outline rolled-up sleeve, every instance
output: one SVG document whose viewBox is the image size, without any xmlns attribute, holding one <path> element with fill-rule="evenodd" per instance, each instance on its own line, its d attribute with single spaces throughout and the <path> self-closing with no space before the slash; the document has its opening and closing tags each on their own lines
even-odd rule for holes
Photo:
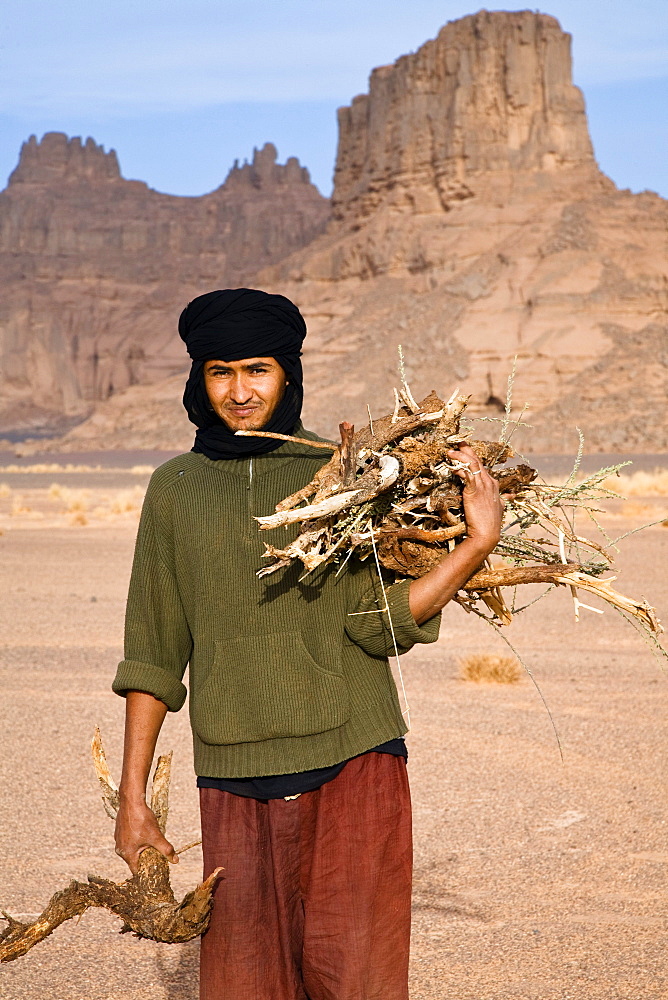
<svg viewBox="0 0 668 1000">
<path fill-rule="evenodd" d="M 147 692 L 165 703 L 170 711 L 178 711 L 184 703 L 187 691 L 182 679 L 192 652 L 192 638 L 180 597 L 174 572 L 164 557 L 164 539 L 158 539 L 157 517 L 150 495 L 150 488 L 142 512 L 135 550 L 126 611 L 124 660 L 120 663 L 111 689 L 123 697 L 130 689 Z"/>
<path fill-rule="evenodd" d="M 357 607 L 348 615 L 345 628 L 348 637 L 370 655 L 377 657 L 387 657 L 397 652 L 402 655 L 418 643 L 431 643 L 438 639 L 441 617 L 440 612 L 420 626 L 416 623 L 409 606 L 409 596 L 410 580 L 404 580 L 391 585 L 385 585 L 385 593 L 377 578 L 361 598 Z M 384 602 L 387 597 L 387 608 Z"/>
</svg>

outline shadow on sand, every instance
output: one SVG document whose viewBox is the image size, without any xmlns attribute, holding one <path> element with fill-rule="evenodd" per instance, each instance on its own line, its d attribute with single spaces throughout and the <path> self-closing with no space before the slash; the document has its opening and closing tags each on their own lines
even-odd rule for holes
<svg viewBox="0 0 668 1000">
<path fill-rule="evenodd" d="M 184 944 L 176 945 L 165 945 L 158 948 L 156 954 L 156 962 L 158 975 L 165 992 L 165 1000 L 197 1000 L 199 993 L 199 938 Z"/>
</svg>

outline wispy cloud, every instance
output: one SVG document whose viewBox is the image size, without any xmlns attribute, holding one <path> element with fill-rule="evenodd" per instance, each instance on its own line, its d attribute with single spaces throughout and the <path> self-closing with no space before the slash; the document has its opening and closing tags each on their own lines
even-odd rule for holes
<svg viewBox="0 0 668 1000">
<path fill-rule="evenodd" d="M 61 0 L 56 4 L 41 0 L 5 0 L 0 28 L 0 110 L 15 114 L 81 112 L 122 115 L 194 108 L 241 101 L 336 100 L 344 104 L 364 88 L 372 67 L 392 60 L 434 36 L 444 22 L 472 12 L 477 6 L 454 0 L 354 0 L 176 0 L 117 0 L 112 4 L 95 0 Z M 668 22 L 665 0 L 647 0 L 630 10 L 628 0 L 556 0 L 547 7 L 574 36 L 575 78 L 583 84 L 664 76 L 668 62 Z"/>
</svg>

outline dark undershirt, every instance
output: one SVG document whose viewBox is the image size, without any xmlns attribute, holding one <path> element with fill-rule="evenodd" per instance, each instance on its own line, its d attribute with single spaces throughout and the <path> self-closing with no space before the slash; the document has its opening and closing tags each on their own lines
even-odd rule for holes
<svg viewBox="0 0 668 1000">
<path fill-rule="evenodd" d="M 264 800 L 283 798 L 297 795 L 316 789 L 335 778 L 343 769 L 347 760 L 331 766 L 297 773 L 234 779 L 197 776 L 197 788 L 214 788 L 241 796 Z M 403 738 L 395 738 L 356 756 L 363 756 L 367 753 L 377 752 L 407 758 L 407 748 Z"/>
</svg>

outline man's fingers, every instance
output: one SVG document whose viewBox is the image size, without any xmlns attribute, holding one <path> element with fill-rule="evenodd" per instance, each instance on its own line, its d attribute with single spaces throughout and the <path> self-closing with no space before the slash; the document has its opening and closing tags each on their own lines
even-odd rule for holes
<svg viewBox="0 0 668 1000">
<path fill-rule="evenodd" d="M 471 447 L 463 446 L 459 449 L 452 449 L 447 452 L 448 457 L 455 467 L 451 470 L 469 485 L 475 486 L 475 480 L 484 474 L 484 469 L 480 460 Z"/>
<path fill-rule="evenodd" d="M 170 863 L 175 864 L 179 864 L 179 858 L 172 844 L 165 840 L 164 843 L 166 849 L 158 848 L 164 855 Z"/>
<path fill-rule="evenodd" d="M 162 843 L 158 842 L 151 844 L 147 844 L 141 847 L 137 855 L 137 861 L 140 854 L 149 847 L 152 847 L 164 856 L 171 864 L 179 864 L 179 858 L 175 851 L 174 847 L 168 841 L 164 840 Z"/>
<path fill-rule="evenodd" d="M 489 478 L 482 464 L 471 447 L 462 446 L 461 449 L 452 449 L 446 454 L 455 467 L 451 470 L 465 483 L 465 491 L 470 495 L 475 494 L 481 485 L 480 481 L 484 478 Z"/>
<path fill-rule="evenodd" d="M 137 871 L 138 857 L 138 853 L 132 854 L 117 847 L 114 852 L 128 865 L 132 874 L 135 875 Z"/>
<path fill-rule="evenodd" d="M 479 458 L 474 450 L 470 446 L 462 445 L 458 448 L 449 449 L 447 453 L 449 457 L 454 457 L 460 460 L 477 466 L 481 464 Z"/>
<path fill-rule="evenodd" d="M 163 837 L 158 837 L 150 843 L 145 844 L 139 849 L 138 854 L 147 848 L 152 847 L 165 856 L 167 860 L 174 864 L 178 863 L 179 859 L 172 844 Z"/>
<path fill-rule="evenodd" d="M 129 850 L 117 847 L 114 852 L 124 860 L 133 874 L 136 874 L 140 854 L 145 850 L 152 847 L 164 856 L 171 864 L 179 864 L 179 858 L 172 844 L 164 838 L 156 838 L 155 842 L 142 844 L 137 848 L 133 850 Z"/>
</svg>

